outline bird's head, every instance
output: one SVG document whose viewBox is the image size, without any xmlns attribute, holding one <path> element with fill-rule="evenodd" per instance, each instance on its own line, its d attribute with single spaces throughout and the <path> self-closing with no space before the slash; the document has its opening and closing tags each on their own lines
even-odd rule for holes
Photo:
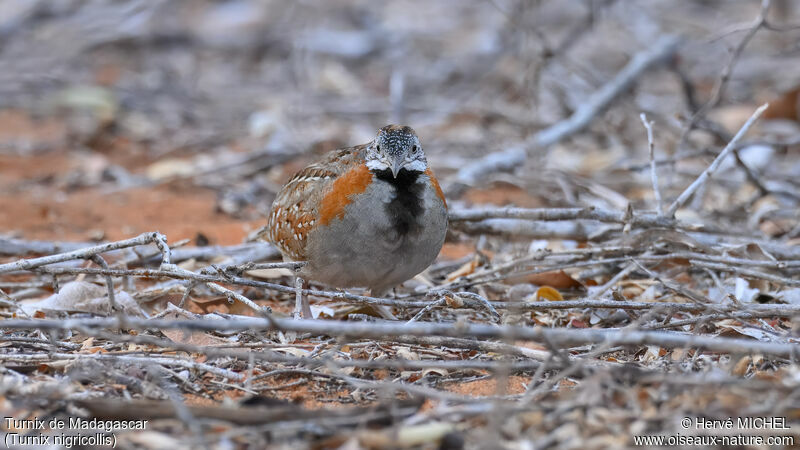
<svg viewBox="0 0 800 450">
<path fill-rule="evenodd" d="M 412 172 L 424 172 L 427 168 L 427 161 L 417 135 L 410 126 L 389 125 L 380 129 L 376 137 L 368 146 L 366 156 L 366 164 L 369 169 L 376 171 L 389 170 L 395 178 L 402 169 Z"/>
</svg>

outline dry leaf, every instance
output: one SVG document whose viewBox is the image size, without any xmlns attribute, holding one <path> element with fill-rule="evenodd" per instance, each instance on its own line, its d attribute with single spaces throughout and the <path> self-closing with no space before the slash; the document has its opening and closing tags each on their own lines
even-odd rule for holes
<svg viewBox="0 0 800 450">
<path fill-rule="evenodd" d="M 533 274 L 516 277 L 512 277 L 508 279 L 507 283 L 512 284 L 525 283 L 525 282 L 541 286 L 549 286 L 555 289 L 567 290 L 570 289 L 582 289 L 584 288 L 583 284 L 573 278 L 562 270 Z"/>
<path fill-rule="evenodd" d="M 400 378 L 410 383 L 413 383 L 417 381 L 422 378 L 422 376 L 419 371 L 401 371 L 400 374 Z"/>
<path fill-rule="evenodd" d="M 533 196 L 523 188 L 511 183 L 504 181 L 495 181 L 489 187 L 473 188 L 466 191 L 463 196 L 464 200 L 472 204 L 491 204 L 499 206 L 505 206 L 512 205 L 525 208 L 536 208 L 544 206 L 541 198 Z"/>
<path fill-rule="evenodd" d="M 273 349 L 273 351 L 279 352 L 299 357 L 304 357 L 308 355 L 310 351 L 302 348 L 296 347 L 278 347 Z"/>
<path fill-rule="evenodd" d="M 764 113 L 763 117 L 771 119 L 786 119 L 800 121 L 800 87 L 797 87 L 784 93 L 777 98 L 770 100 L 770 106 Z"/>
<path fill-rule="evenodd" d="M 448 307 L 455 308 L 462 308 L 464 304 L 463 300 L 461 298 L 448 295 L 446 295 L 445 298 L 445 302 Z"/>
<path fill-rule="evenodd" d="M 564 300 L 563 296 L 555 289 L 549 286 L 541 286 L 536 292 L 534 296 L 534 300 L 562 301 Z"/>
<path fill-rule="evenodd" d="M 168 330 L 163 330 L 162 333 L 174 342 L 191 345 L 202 346 L 212 346 L 225 344 L 229 344 L 230 342 L 220 338 L 215 337 L 206 333 L 196 331 L 194 332 L 189 332 L 182 330 L 170 329 Z"/>
<path fill-rule="evenodd" d="M 446 242 L 443 246 L 440 252 L 440 258 L 447 260 L 456 260 L 467 257 L 473 253 L 475 249 L 474 244 L 460 242 L 454 243 Z"/>
<path fill-rule="evenodd" d="M 360 305 L 354 306 L 349 306 L 335 310 L 334 317 L 337 318 L 345 317 L 351 314 L 363 314 L 382 319 L 385 318 L 371 305 L 364 304 Z M 374 305 L 377 307 L 381 307 L 383 305 Z"/>
<path fill-rule="evenodd" d="M 295 272 L 293 270 L 286 268 L 274 268 L 270 269 L 257 269 L 246 271 L 245 273 L 250 276 L 255 278 L 264 279 L 277 279 L 285 277 L 290 277 L 295 275 Z"/>
<path fill-rule="evenodd" d="M 430 368 L 422 371 L 422 378 L 426 377 L 431 374 L 435 374 L 442 377 L 447 376 L 449 372 L 448 371 L 447 369 L 437 368 Z"/>
<path fill-rule="evenodd" d="M 107 316 L 111 314 L 111 306 L 107 296 L 108 291 L 105 287 L 83 281 L 73 281 L 63 285 L 58 292 L 45 299 L 29 303 L 22 303 L 21 308 L 29 314 L 42 313 L 41 318 L 45 317 L 45 312 L 50 311 L 85 312 Z M 124 314 L 140 317 L 145 316 L 136 301 L 126 291 L 117 291 L 114 296 L 117 305 L 121 307 Z"/>
<path fill-rule="evenodd" d="M 313 319 L 328 318 L 334 318 L 335 314 L 335 310 L 331 307 L 318 305 L 311 305 L 310 308 L 312 315 Z"/>
<path fill-rule="evenodd" d="M 569 323 L 570 327 L 577 328 L 588 328 L 589 326 L 583 321 L 579 319 L 573 318 L 569 321 Z"/>
<path fill-rule="evenodd" d="M 473 259 L 464 264 L 460 267 L 446 276 L 446 282 L 451 282 L 461 277 L 469 275 L 475 272 L 475 270 L 479 265 L 479 259 L 476 255 Z"/>
<path fill-rule="evenodd" d="M 229 344 L 230 342 L 224 339 L 218 338 L 205 332 L 197 331 L 188 332 L 188 330 L 170 329 L 166 329 L 161 331 L 168 338 L 174 342 L 178 343 L 201 346 L 212 346 L 216 345 Z M 175 313 L 169 313 L 164 316 L 165 319 L 183 319 Z"/>
<path fill-rule="evenodd" d="M 651 362 L 656 360 L 660 358 L 662 349 L 658 346 L 652 345 L 648 345 L 645 352 L 642 355 L 640 359 L 643 362 Z"/>
<path fill-rule="evenodd" d="M 743 326 L 737 326 L 735 325 L 726 327 L 720 334 L 721 336 L 730 337 L 750 337 L 763 342 L 771 342 L 776 340 L 776 337 L 758 328 Z"/>
<path fill-rule="evenodd" d="M 398 357 L 408 360 L 419 360 L 420 358 L 419 354 L 411 351 L 409 347 L 400 346 L 396 348 L 396 353 Z"/>
</svg>

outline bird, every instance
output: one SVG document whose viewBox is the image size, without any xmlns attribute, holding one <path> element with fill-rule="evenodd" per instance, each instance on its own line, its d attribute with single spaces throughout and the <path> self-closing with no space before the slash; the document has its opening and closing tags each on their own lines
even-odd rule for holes
<svg viewBox="0 0 800 450">
<path fill-rule="evenodd" d="M 410 126 L 388 125 L 381 128 L 370 143 L 331 151 L 320 160 L 297 172 L 281 189 L 273 202 L 266 226 L 258 236 L 278 247 L 285 261 L 302 261 L 306 263 L 298 272 L 297 296 L 294 314 L 295 318 L 312 318 L 307 296 L 299 294 L 309 280 L 337 288 L 365 287 L 369 289 L 372 296 L 381 297 L 390 289 L 419 274 L 435 260 L 444 243 L 448 223 L 446 198 L 428 162 L 417 134 Z M 395 318 L 387 307 L 376 307 L 377 312 L 386 318 Z"/>
</svg>

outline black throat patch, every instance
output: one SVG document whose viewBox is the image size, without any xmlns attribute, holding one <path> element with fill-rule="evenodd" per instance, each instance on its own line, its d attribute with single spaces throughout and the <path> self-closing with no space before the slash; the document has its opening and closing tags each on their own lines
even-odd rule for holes
<svg viewBox="0 0 800 450">
<path fill-rule="evenodd" d="M 415 183 L 422 172 L 410 171 L 401 168 L 395 179 L 389 169 L 372 171 L 378 179 L 392 185 L 395 189 L 395 197 L 386 206 L 386 210 L 399 237 L 418 232 L 420 227 L 417 219 L 422 213 L 423 191 L 424 185 Z"/>
</svg>

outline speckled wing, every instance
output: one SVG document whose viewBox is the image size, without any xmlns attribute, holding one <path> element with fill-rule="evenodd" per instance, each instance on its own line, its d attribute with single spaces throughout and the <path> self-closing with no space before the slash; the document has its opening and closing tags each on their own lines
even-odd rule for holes
<svg viewBox="0 0 800 450">
<path fill-rule="evenodd" d="M 284 185 L 273 203 L 265 233 L 261 237 L 274 244 L 287 259 L 298 261 L 307 260 L 305 250 L 309 232 L 318 225 L 321 202 L 336 180 L 353 167 L 363 163 L 365 145 L 332 151 L 322 160 L 299 171 Z"/>
</svg>

